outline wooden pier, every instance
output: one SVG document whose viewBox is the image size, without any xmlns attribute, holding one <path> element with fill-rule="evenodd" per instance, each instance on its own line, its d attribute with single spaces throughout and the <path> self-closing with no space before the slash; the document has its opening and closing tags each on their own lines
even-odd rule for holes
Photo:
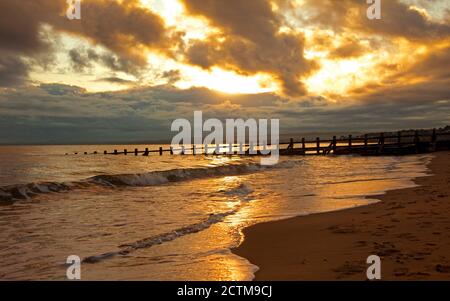
<svg viewBox="0 0 450 301">
<path fill-rule="evenodd" d="M 396 135 L 381 133 L 376 136 L 367 134 L 362 136 L 355 137 L 351 135 L 338 138 L 335 136 L 330 139 L 322 139 L 319 137 L 313 140 L 308 140 L 304 138 L 297 140 L 291 138 L 289 142 L 282 142 L 277 145 L 267 145 L 268 150 L 278 146 L 280 155 L 286 156 L 293 155 L 350 155 L 354 154 L 366 156 L 385 155 L 401 155 L 427 153 L 442 150 L 450 150 L 450 132 L 437 132 L 435 129 L 424 133 L 415 130 L 414 134 L 404 134 L 399 131 Z M 178 149 L 173 148 L 168 146 L 155 149 L 146 148 L 142 150 L 137 149 L 131 150 L 125 149 L 121 150 L 115 149 L 111 151 L 104 150 L 103 152 L 94 151 L 90 153 L 84 152 L 85 155 L 97 155 L 101 153 L 105 155 L 123 155 L 146 156 L 157 155 L 161 156 L 166 153 L 172 155 L 176 154 L 185 155 L 240 155 L 255 156 L 262 155 L 261 150 L 248 144 L 234 144 L 232 145 L 207 145 L 203 146 L 197 145 L 185 145 Z M 254 148 L 254 152 L 249 151 Z M 73 154 L 81 154 L 77 152 Z"/>
</svg>

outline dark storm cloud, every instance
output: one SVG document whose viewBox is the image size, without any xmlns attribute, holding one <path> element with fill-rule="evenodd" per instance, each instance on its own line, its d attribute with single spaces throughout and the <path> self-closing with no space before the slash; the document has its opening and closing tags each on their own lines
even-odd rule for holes
<svg viewBox="0 0 450 301">
<path fill-rule="evenodd" d="M 103 58 L 104 63 L 115 69 L 131 70 L 130 64 L 135 68 L 143 68 L 146 62 L 145 52 L 150 49 L 166 53 L 167 48 L 178 43 L 178 35 L 170 36 L 161 17 L 139 6 L 138 0 L 125 0 L 120 3 L 109 0 L 83 0 L 82 5 L 82 20 L 68 20 L 65 15 L 67 4 L 65 0 L 32 0 L 10 1 L 0 1 L 0 54 L 8 53 L 16 55 L 16 62 L 21 57 L 34 57 L 51 50 L 49 44 L 42 36 L 42 26 L 46 24 L 51 26 L 55 31 L 68 32 L 88 39 L 94 44 L 104 46 L 116 55 L 109 58 Z M 69 54 L 72 61 L 77 63 L 76 68 L 82 70 L 90 65 L 75 51 L 71 51 Z"/>
<path fill-rule="evenodd" d="M 446 47 L 434 51 L 429 53 L 425 58 L 413 65 L 414 66 L 404 73 L 404 77 L 405 76 L 412 74 L 433 79 L 450 79 L 450 47 Z"/>
<path fill-rule="evenodd" d="M 434 40 L 444 38 L 448 38 L 450 34 L 450 24 L 443 24 L 431 21 L 425 16 L 416 10 L 410 9 L 408 5 L 397 0 L 393 0 L 391 1 L 383 1 L 383 7 L 382 22 L 373 22 L 364 16 L 359 17 L 359 29 L 362 30 L 377 34 L 388 35 L 396 37 L 403 37 L 412 40 L 421 41 Z M 352 0 L 353 2 L 357 2 L 357 0 Z"/>
<path fill-rule="evenodd" d="M 79 95 L 83 94 L 87 91 L 86 90 L 80 87 L 61 84 L 41 84 L 39 88 L 46 92 L 50 95 Z"/>
<path fill-rule="evenodd" d="M 335 48 L 331 48 L 330 52 L 329 57 L 333 59 L 346 59 L 361 56 L 365 54 L 369 51 L 368 47 L 364 46 L 354 39 L 346 39 L 341 45 Z"/>
<path fill-rule="evenodd" d="M 24 54 L 33 54 L 46 48 L 47 46 L 39 34 L 40 27 L 44 19 L 48 19 L 49 12 L 45 12 L 46 8 L 55 14 L 55 17 L 59 16 L 62 11 L 64 1 L 21 0 L 23 1 L 0 1 L 0 48 L 5 51 L 12 51 Z"/>
<path fill-rule="evenodd" d="M 307 46 L 309 50 L 324 52 L 328 52 L 328 58 L 333 59 L 346 59 L 359 57 L 366 54 L 371 51 L 375 50 L 377 47 L 372 46 L 373 40 L 369 39 L 365 39 L 363 40 L 357 36 L 353 34 L 341 35 L 337 40 L 335 35 L 329 32 L 316 32 L 311 38 L 308 42 Z"/>
<path fill-rule="evenodd" d="M 352 30 L 356 30 L 362 33 L 366 33 L 394 37 L 402 37 L 410 40 L 419 41 L 429 41 L 444 38 L 448 38 L 450 34 L 450 25 L 432 21 L 418 11 L 410 8 L 404 3 L 397 0 L 382 1 L 382 20 L 371 20 L 367 18 L 366 13 L 368 6 L 366 1 L 356 0 L 324 0 L 320 1 L 314 0 L 306 0 L 305 5 L 301 8 L 305 10 L 308 16 L 305 24 L 325 26 L 336 31 Z"/>
<path fill-rule="evenodd" d="M 105 82 L 119 84 L 133 84 L 134 82 L 135 81 L 128 80 L 113 76 L 114 77 L 110 77 L 100 78 L 95 81 L 101 82 Z"/>
<path fill-rule="evenodd" d="M 127 0 L 120 3 L 116 1 L 104 0 L 85 0 L 83 3 L 83 15 L 80 21 L 72 22 L 66 19 L 59 23 L 59 28 L 91 39 L 95 43 L 101 44 L 120 56 L 139 64 L 145 64 L 145 50 L 150 49 L 158 50 L 164 52 L 167 47 L 172 46 L 177 41 L 170 38 L 167 34 L 164 22 L 162 18 L 156 14 L 139 6 L 139 1 L 135 0 Z"/>
<path fill-rule="evenodd" d="M 160 78 L 166 79 L 167 83 L 170 85 L 175 83 L 181 79 L 181 72 L 178 70 L 170 70 L 168 71 L 164 71 L 160 76 Z"/>
<path fill-rule="evenodd" d="M 221 29 L 222 34 L 216 35 L 207 40 L 195 41 L 188 47 L 187 54 L 188 62 L 206 69 L 215 66 L 235 69 L 238 73 L 253 74 L 259 72 L 268 72 L 281 82 L 284 93 L 293 96 L 302 95 L 306 93 L 300 79 L 314 69 L 314 64 L 304 58 L 304 43 L 302 34 L 292 33 L 280 33 L 279 29 L 282 24 L 280 17 L 273 12 L 270 2 L 266 0 L 243 1 L 237 0 L 182 0 L 185 6 L 190 14 L 205 17 L 212 25 Z"/>
<path fill-rule="evenodd" d="M 390 101 L 397 102 L 406 106 L 411 102 L 418 101 L 436 101 L 446 99 L 450 99 L 450 72 L 447 66 L 450 66 L 450 47 L 445 47 L 431 52 L 427 54 L 410 67 L 405 70 L 399 72 L 395 72 L 392 76 L 386 78 L 382 84 L 369 85 L 356 89 L 351 92 L 361 101 L 374 103 L 385 100 Z M 396 70 L 399 66 L 383 66 L 382 69 L 391 68 Z"/>
<path fill-rule="evenodd" d="M 304 36 L 296 30 L 279 31 L 287 22 L 282 13 L 291 7 L 288 0 L 275 0 L 280 6 L 279 10 L 273 10 L 268 0 L 182 0 L 189 14 L 204 19 L 221 31 L 204 40 L 192 40 L 180 48 L 180 34 L 167 28 L 160 16 L 138 6 L 137 0 L 124 0 L 120 3 L 112 0 L 83 0 L 82 21 L 69 21 L 65 16 L 66 0 L 9 0 L 0 2 L 0 87 L 17 87 L 0 89 L 0 143 L 68 143 L 81 142 L 92 143 L 162 139 L 170 137 L 170 122 L 177 118 L 192 118 L 193 111 L 202 110 L 207 117 L 232 118 L 279 118 L 283 132 L 378 130 L 393 130 L 403 128 L 443 126 L 450 123 L 450 80 L 449 75 L 450 49 L 444 46 L 449 37 L 449 24 L 435 22 L 396 0 L 383 1 L 383 20 L 369 22 L 365 15 L 367 7 L 366 0 L 306 0 L 300 18 L 306 27 L 332 29 L 329 36 L 314 36 L 312 50 L 326 51 L 332 59 L 354 58 L 366 54 L 369 48 L 389 46 L 388 52 L 393 51 L 396 38 L 409 39 L 411 45 L 425 45 L 430 52 L 423 52 L 419 60 L 406 69 L 401 62 L 388 60 L 378 67 L 392 75 L 351 91 L 351 97 L 341 97 L 336 105 L 323 96 L 308 94 L 301 81 L 317 68 L 316 63 L 304 58 Z M 51 25 L 53 31 L 69 33 L 89 40 L 93 48 L 74 47 L 68 53 L 72 67 L 76 72 L 90 72 L 101 64 L 112 71 L 101 76 L 98 81 L 122 84 L 131 83 L 116 75 L 123 72 L 133 75 L 140 81 L 141 68 L 146 66 L 147 51 L 156 51 L 173 58 L 171 51 L 188 63 L 207 69 L 217 66 L 246 75 L 262 72 L 270 73 L 282 85 L 284 97 L 274 93 L 230 95 L 203 88 L 178 89 L 170 85 L 137 88 L 116 92 L 89 93 L 83 88 L 68 85 L 48 84 L 37 86 L 25 86 L 33 61 L 43 60 L 52 50 L 53 41 L 43 36 L 43 24 Z M 172 85 L 183 76 L 177 69 L 153 75 L 157 79 L 164 79 Z"/>
<path fill-rule="evenodd" d="M 441 127 L 450 124 L 450 118 L 447 113 L 450 109 L 450 101 L 440 101 L 431 102 L 425 101 L 411 104 L 408 106 L 393 102 L 385 102 L 373 104 L 361 103 L 345 106 L 317 107 L 299 111 L 289 110 L 291 111 L 282 110 L 279 114 L 285 116 L 285 123 L 288 123 L 290 128 L 296 131 L 324 131 L 328 132 L 333 131 L 346 132 L 358 131 L 362 132 L 371 131 L 394 131 L 400 129 Z M 301 119 L 301 124 L 297 121 Z"/>
<path fill-rule="evenodd" d="M 86 59 L 83 55 L 80 49 L 74 49 L 76 48 L 69 50 L 69 57 L 71 61 L 72 68 L 77 72 L 82 72 L 88 69 L 92 68 L 92 64 L 90 60 Z"/>
<path fill-rule="evenodd" d="M 26 63 L 19 57 L 14 56 L 10 54 L 0 54 L 0 87 L 11 86 L 15 86 L 24 83 L 28 76 L 28 70 Z"/>
<path fill-rule="evenodd" d="M 93 49 L 84 47 L 77 47 L 79 48 L 74 48 L 69 51 L 69 56 L 71 63 L 72 69 L 77 72 L 89 71 L 93 69 L 95 63 L 99 64 L 113 71 L 119 71 L 134 75 L 139 75 L 141 70 L 143 66 L 139 66 L 128 60 L 116 55 L 112 53 L 104 52 L 99 52 Z"/>
<path fill-rule="evenodd" d="M 393 99 L 374 97 L 379 100 L 374 102 L 369 99 L 341 103 L 333 105 L 321 97 L 304 97 L 296 101 L 285 99 L 271 93 L 251 95 L 228 95 L 201 88 L 182 90 L 169 86 L 149 87 L 117 92 L 99 93 L 88 93 L 78 87 L 54 84 L 17 90 L 0 90 L 0 143 L 90 143 L 163 140 L 171 138 L 170 125 L 173 120 L 179 118 L 192 119 L 194 110 L 202 110 L 206 118 L 279 118 L 282 132 L 288 133 L 320 131 L 331 132 L 377 131 L 421 127 L 439 127 L 450 123 L 450 97 L 442 98 L 438 95 L 424 99 L 416 97 L 407 103 Z"/>
</svg>

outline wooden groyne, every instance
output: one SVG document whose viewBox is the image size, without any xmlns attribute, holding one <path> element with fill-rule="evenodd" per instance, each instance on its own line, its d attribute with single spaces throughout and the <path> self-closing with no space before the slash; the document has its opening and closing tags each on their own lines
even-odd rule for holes
<svg viewBox="0 0 450 301">
<path fill-rule="evenodd" d="M 268 150 L 278 146 L 280 155 L 349 155 L 353 154 L 369 156 L 372 155 L 401 155 L 427 153 L 442 150 L 450 150 L 450 132 L 438 132 L 434 130 L 424 133 L 417 131 L 412 134 L 405 134 L 399 131 L 395 136 L 391 133 L 381 133 L 377 135 L 369 134 L 355 137 L 351 135 L 338 138 L 335 136 L 330 139 L 322 139 L 319 137 L 313 140 L 308 140 L 304 138 L 297 140 L 291 138 L 289 142 L 281 142 L 277 145 L 267 145 Z M 123 155 L 146 156 L 157 155 L 161 156 L 165 154 L 196 155 L 261 155 L 263 150 L 248 144 L 234 144 L 230 145 L 207 145 L 203 146 L 195 145 L 185 145 L 178 149 L 167 146 L 161 146 L 155 149 L 146 148 L 139 150 L 139 148 L 108 151 L 98 152 L 84 152 L 85 155 L 96 155 L 100 154 L 109 155 Z M 254 148 L 254 152 L 249 151 Z M 77 152 L 73 154 L 81 154 Z"/>
</svg>

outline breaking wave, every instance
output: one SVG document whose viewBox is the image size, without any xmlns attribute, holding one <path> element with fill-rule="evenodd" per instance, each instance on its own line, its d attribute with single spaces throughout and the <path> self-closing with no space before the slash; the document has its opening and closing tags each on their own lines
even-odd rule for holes
<svg viewBox="0 0 450 301">
<path fill-rule="evenodd" d="M 65 192 L 72 190 L 94 186 L 115 187 L 126 187 L 153 186 L 176 182 L 185 181 L 210 177 L 217 177 L 252 173 L 274 168 L 289 168 L 295 165 L 297 161 L 286 161 L 272 166 L 264 166 L 257 163 L 245 163 L 193 168 L 176 169 L 161 171 L 155 171 L 144 173 L 109 175 L 99 175 L 83 180 L 72 182 L 49 182 L 22 184 L 0 187 L 0 201 L 7 202 L 29 199 L 39 194 Z"/>
<path fill-rule="evenodd" d="M 225 212 L 210 214 L 205 220 L 186 226 L 164 233 L 156 235 L 130 243 L 120 245 L 116 251 L 103 253 L 99 255 L 90 256 L 83 259 L 83 263 L 94 263 L 120 255 L 127 255 L 130 253 L 140 249 L 149 248 L 153 246 L 172 241 L 178 238 L 189 234 L 193 234 L 207 229 L 215 224 L 223 221 L 226 217 L 237 213 L 240 208 L 245 205 L 246 202 L 250 201 L 249 195 L 254 191 L 247 185 L 242 183 L 235 187 L 225 190 L 219 192 L 229 196 L 238 196 L 241 200 L 241 202 L 233 208 Z"/>
<path fill-rule="evenodd" d="M 165 233 L 146 238 L 138 241 L 122 245 L 120 245 L 118 251 L 109 252 L 98 255 L 87 257 L 83 259 L 83 263 L 96 263 L 100 261 L 114 257 L 118 255 L 126 255 L 132 252 L 140 249 L 147 248 L 167 242 L 172 241 L 182 236 L 199 232 L 207 229 L 213 225 L 222 221 L 228 216 L 236 213 L 239 209 L 235 209 L 223 213 L 211 214 L 206 220 Z"/>
</svg>

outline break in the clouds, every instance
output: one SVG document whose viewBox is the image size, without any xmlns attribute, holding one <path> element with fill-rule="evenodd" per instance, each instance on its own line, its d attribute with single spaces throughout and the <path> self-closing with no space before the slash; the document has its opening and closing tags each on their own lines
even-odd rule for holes
<svg viewBox="0 0 450 301">
<path fill-rule="evenodd" d="M 67 7 L 66 0 L 3 0 L 0 4 L 0 142 L 76 142 L 91 141 L 139 140 L 165 138 L 171 119 L 190 116 L 193 110 L 202 110 L 215 117 L 279 117 L 284 131 L 349 130 L 353 127 L 371 130 L 445 125 L 448 121 L 450 90 L 450 2 L 445 0 L 382 0 L 382 20 L 369 20 L 366 16 L 366 0 L 163 0 L 82 0 L 82 20 L 68 20 L 65 15 Z"/>
</svg>

